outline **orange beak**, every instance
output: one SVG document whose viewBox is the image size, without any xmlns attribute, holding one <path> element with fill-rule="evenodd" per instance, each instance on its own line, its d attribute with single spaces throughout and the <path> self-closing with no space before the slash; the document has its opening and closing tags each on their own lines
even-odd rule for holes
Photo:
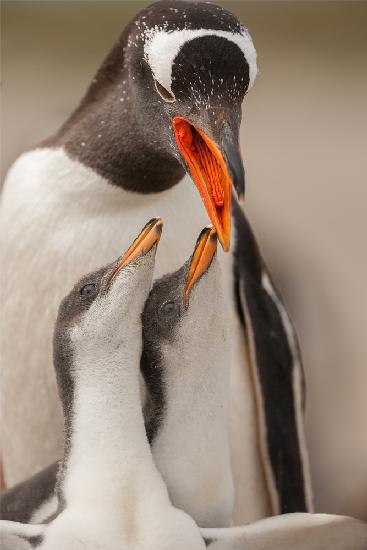
<svg viewBox="0 0 367 550">
<path fill-rule="evenodd" d="M 206 227 L 202 231 L 198 238 L 194 252 L 192 256 L 189 271 L 185 285 L 184 296 L 184 301 L 186 306 L 188 305 L 190 292 L 199 279 L 208 269 L 217 250 L 217 234 L 214 228 L 210 227 Z"/>
<path fill-rule="evenodd" d="M 231 202 L 232 180 L 223 156 L 216 143 L 190 122 L 182 117 L 176 115 L 173 120 L 174 135 L 180 152 L 188 166 L 192 177 L 199 191 L 209 216 L 224 250 L 228 251 L 230 247 L 231 219 Z"/>
<path fill-rule="evenodd" d="M 107 285 L 111 284 L 113 280 L 122 269 L 129 263 L 150 251 L 155 244 L 160 240 L 163 224 L 161 218 L 154 218 L 148 222 L 139 235 L 134 241 L 133 243 L 119 261 L 116 268 L 109 278 Z"/>
</svg>

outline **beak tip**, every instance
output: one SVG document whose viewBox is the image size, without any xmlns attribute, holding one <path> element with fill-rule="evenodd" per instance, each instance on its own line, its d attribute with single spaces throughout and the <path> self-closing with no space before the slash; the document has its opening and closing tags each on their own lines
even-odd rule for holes
<svg viewBox="0 0 367 550">
<path fill-rule="evenodd" d="M 219 240 L 221 245 L 224 252 L 229 252 L 230 250 L 230 239 L 224 238 L 219 238 L 219 236 L 218 235 L 218 240 Z"/>
<path fill-rule="evenodd" d="M 163 223 L 161 219 L 160 218 L 155 227 L 156 234 L 160 237 L 162 233 L 163 225 Z"/>
<path fill-rule="evenodd" d="M 189 269 L 185 285 L 184 298 L 185 306 L 187 307 L 189 303 L 189 295 L 193 287 L 201 277 L 208 269 L 217 251 L 217 246 L 218 238 L 216 229 L 211 225 L 204 228 L 201 232 L 197 240 L 195 248 L 189 264 Z"/>
<path fill-rule="evenodd" d="M 210 234 L 210 239 L 216 246 L 217 240 L 217 233 L 214 231 L 213 230 Z"/>
</svg>

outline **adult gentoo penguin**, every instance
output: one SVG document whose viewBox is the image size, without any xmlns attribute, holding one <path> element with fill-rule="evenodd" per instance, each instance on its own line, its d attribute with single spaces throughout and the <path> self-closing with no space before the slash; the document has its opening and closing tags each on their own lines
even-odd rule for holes
<svg viewBox="0 0 367 550">
<path fill-rule="evenodd" d="M 216 527 L 230 525 L 234 501 L 233 482 L 231 472 L 228 425 L 229 385 L 228 353 L 229 349 L 228 325 L 218 262 L 216 258 L 217 239 L 215 229 L 208 227 L 201 232 L 192 256 L 179 270 L 156 281 L 146 302 L 143 313 L 143 347 L 141 370 L 146 383 L 143 406 L 146 429 L 154 460 L 166 484 L 172 503 L 186 512 L 202 527 Z M 5 493 L 1 500 L 1 517 L 8 520 L 35 523 L 44 521 L 58 511 L 55 490 L 58 465 L 54 463 L 36 475 Z"/>
<path fill-rule="evenodd" d="M 30 543 L 43 550 L 75 550 L 88 548 L 110 550 L 204 549 L 205 545 L 197 526 L 191 517 L 171 504 L 165 484 L 154 463 L 145 431 L 140 393 L 139 371 L 142 345 L 141 313 L 150 289 L 153 273 L 156 248 L 163 224 L 159 218 L 150 221 L 125 254 L 109 265 L 83 277 L 61 303 L 54 332 L 54 362 L 65 421 L 65 449 L 58 476 L 58 510 L 56 516 L 43 525 L 25 525 L 13 522 L 3 522 L 0 529 L 7 534 L 30 536 Z"/>
<path fill-rule="evenodd" d="M 200 229 L 211 219 L 225 250 L 230 246 L 231 220 L 230 211 L 232 191 L 242 194 L 244 179 L 238 140 L 242 101 L 256 76 L 256 53 L 250 36 L 235 16 L 222 8 L 209 3 L 174 1 L 163 1 L 143 9 L 126 28 L 97 73 L 78 108 L 55 135 L 20 157 L 9 171 L 2 196 L 0 236 L 4 283 L 1 287 L 4 318 L 2 354 L 4 364 L 2 374 L 3 453 L 6 480 L 9 486 L 59 457 L 62 440 L 61 413 L 56 398 L 56 388 L 50 363 L 52 326 L 61 297 L 82 274 L 108 262 L 118 255 L 122 241 L 127 246 L 137 225 L 158 214 L 164 217 L 167 229 L 157 261 L 158 274 L 168 273 L 183 264 Z M 252 520 L 277 511 L 301 511 L 311 507 L 306 451 L 303 443 L 301 371 L 294 333 L 282 303 L 265 274 L 261 259 L 250 267 L 242 258 L 247 239 L 242 232 L 246 221 L 242 209 L 232 207 L 232 252 L 219 255 L 230 314 L 231 354 L 231 428 L 232 462 L 236 488 L 235 521 Z M 19 345 L 13 346 L 15 332 Z"/>
</svg>

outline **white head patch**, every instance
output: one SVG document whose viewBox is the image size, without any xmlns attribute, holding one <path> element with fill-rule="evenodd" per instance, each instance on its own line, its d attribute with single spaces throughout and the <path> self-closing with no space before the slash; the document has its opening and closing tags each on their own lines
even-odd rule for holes
<svg viewBox="0 0 367 550">
<path fill-rule="evenodd" d="M 172 94 L 172 64 L 178 53 L 185 43 L 199 37 L 208 36 L 216 36 L 232 42 L 238 46 L 242 52 L 249 66 L 249 84 L 248 89 L 250 89 L 254 83 L 257 73 L 256 52 L 251 37 L 245 28 L 241 33 L 235 33 L 227 31 L 206 29 L 199 29 L 193 30 L 186 29 L 169 32 L 162 30 L 151 30 L 151 36 L 146 39 L 144 50 L 145 58 L 151 68 L 154 78 Z"/>
</svg>

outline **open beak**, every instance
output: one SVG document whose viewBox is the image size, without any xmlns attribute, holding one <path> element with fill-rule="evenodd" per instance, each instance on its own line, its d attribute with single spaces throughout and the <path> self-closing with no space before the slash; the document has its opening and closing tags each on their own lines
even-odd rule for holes
<svg viewBox="0 0 367 550">
<path fill-rule="evenodd" d="M 186 306 L 188 305 L 190 292 L 199 279 L 208 269 L 217 250 L 217 235 L 216 230 L 212 227 L 207 227 L 203 229 L 198 238 L 193 255 L 192 255 L 188 274 L 185 285 L 184 294 L 184 301 Z"/>
<path fill-rule="evenodd" d="M 108 285 L 110 285 L 119 272 L 129 263 L 141 256 L 149 252 L 156 243 L 160 240 L 163 225 L 162 218 L 153 218 L 147 223 L 133 243 L 119 261 L 115 269 L 108 279 Z"/>
<path fill-rule="evenodd" d="M 224 250 L 228 251 L 230 247 L 231 221 L 231 200 L 232 184 L 234 184 L 238 194 L 242 195 L 244 188 L 244 175 L 242 161 L 238 144 L 234 142 L 227 126 L 224 126 L 221 146 L 223 153 L 217 144 L 203 132 L 186 119 L 176 115 L 173 119 L 174 134 L 180 152 L 188 167 L 191 175 L 199 191 L 209 216 Z"/>
</svg>

